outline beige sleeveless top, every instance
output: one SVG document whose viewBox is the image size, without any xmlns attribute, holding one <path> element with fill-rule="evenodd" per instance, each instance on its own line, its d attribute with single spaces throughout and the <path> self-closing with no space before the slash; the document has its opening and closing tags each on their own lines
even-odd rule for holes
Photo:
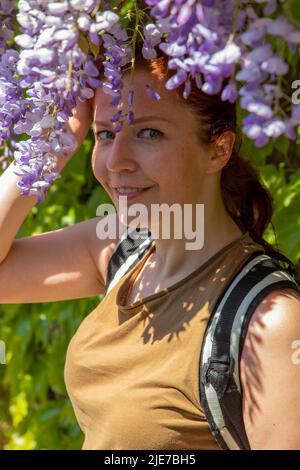
<svg viewBox="0 0 300 470">
<path fill-rule="evenodd" d="M 262 248 L 246 232 L 237 239 L 224 247 L 199 268 L 172 286 L 127 306 L 121 305 L 132 276 L 136 276 L 155 246 L 155 239 L 150 248 L 137 263 L 112 289 L 99 304 L 80 324 L 68 347 L 65 366 L 65 383 L 79 424 L 85 436 L 82 449 L 129 450 L 138 449 L 180 449 L 184 450 L 219 449 L 208 425 L 199 397 L 199 362 L 203 337 L 208 320 L 218 298 L 249 255 Z"/>
</svg>

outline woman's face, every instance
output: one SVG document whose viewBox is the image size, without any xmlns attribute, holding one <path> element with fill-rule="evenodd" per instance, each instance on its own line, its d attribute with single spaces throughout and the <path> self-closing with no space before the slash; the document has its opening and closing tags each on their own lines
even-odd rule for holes
<svg viewBox="0 0 300 470">
<path fill-rule="evenodd" d="M 133 110 L 136 123 L 130 126 L 125 116 L 121 132 L 115 133 L 109 119 L 117 110 L 109 105 L 112 97 L 104 93 L 102 89 L 96 89 L 93 124 L 95 136 L 95 144 L 92 157 L 92 163 L 94 175 L 107 192 L 116 206 L 118 206 L 118 196 L 114 188 L 130 186 L 136 188 L 151 188 L 126 202 L 128 206 L 134 203 L 143 203 L 150 214 L 151 204 L 179 204 L 203 202 L 203 187 L 205 180 L 205 173 L 208 157 L 209 147 L 199 143 L 197 136 L 197 124 L 191 111 L 181 103 L 174 93 L 166 89 L 164 83 L 155 78 L 145 68 L 136 68 L 133 85 L 134 95 Z M 128 112 L 128 93 L 130 89 L 130 73 L 125 73 L 124 78 L 124 85 L 121 106 L 124 117 Z M 162 98 L 156 102 L 148 96 L 144 85 L 148 84 L 158 92 Z"/>
</svg>

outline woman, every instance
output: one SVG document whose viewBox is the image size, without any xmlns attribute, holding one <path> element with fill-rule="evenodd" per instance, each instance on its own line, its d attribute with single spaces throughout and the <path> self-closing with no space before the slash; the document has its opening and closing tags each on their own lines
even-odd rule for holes
<svg viewBox="0 0 300 470">
<path fill-rule="evenodd" d="M 126 204 L 139 203 L 150 211 L 152 204 L 190 204 L 194 210 L 197 204 L 204 204 L 204 246 L 196 252 L 185 248 L 186 238 L 157 238 L 143 257 L 114 287 L 80 325 L 68 348 L 65 370 L 66 385 L 79 423 L 85 435 L 84 449 L 219 449 L 209 429 L 198 395 L 198 371 L 201 343 L 210 314 L 217 300 L 247 257 L 262 247 L 271 255 L 275 251 L 262 237 L 272 215 L 271 198 L 259 181 L 256 172 L 238 155 L 234 106 L 221 102 L 219 97 L 208 97 L 195 89 L 186 102 L 181 92 L 165 90 L 168 73 L 163 57 L 146 64 L 140 59 L 131 84 L 130 74 L 125 73 L 122 105 L 123 129 L 117 134 L 110 122 L 112 111 L 109 95 L 98 89 L 93 104 L 93 126 L 95 137 L 92 165 L 95 176 L 109 194 L 118 209 L 119 188 L 150 188 L 128 199 Z M 99 217 L 56 231 L 22 239 L 14 239 L 21 224 L 36 201 L 35 197 L 21 198 L 16 187 L 16 178 L 10 167 L 1 177 L 0 302 L 7 303 L 56 301 L 98 295 L 105 292 L 107 266 L 120 236 L 119 231 L 114 240 L 97 238 Z M 248 328 L 240 365 L 243 394 L 243 418 L 251 449 L 300 449 L 298 426 L 300 415 L 298 400 L 300 389 L 299 368 L 292 361 L 292 343 L 300 338 L 300 300 L 293 291 L 280 290 L 270 293 L 257 307 Z M 90 121 L 87 105 L 79 105 L 70 126 L 80 143 L 84 138 Z M 132 88 L 134 92 L 133 109 L 136 123 L 131 125 L 125 119 L 129 111 L 127 97 Z M 156 90 L 162 98 L 155 102 L 146 94 L 146 84 Z M 147 222 L 150 230 L 158 223 L 149 215 Z M 116 215 L 109 215 L 106 220 L 116 221 Z M 60 170 L 67 163 L 59 160 Z"/>
</svg>

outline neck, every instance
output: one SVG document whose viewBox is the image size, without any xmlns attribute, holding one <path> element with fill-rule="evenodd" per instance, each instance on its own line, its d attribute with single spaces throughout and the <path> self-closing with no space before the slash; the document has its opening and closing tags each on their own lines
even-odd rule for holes
<svg viewBox="0 0 300 470">
<path fill-rule="evenodd" d="M 151 259 L 151 265 L 161 280 L 162 279 L 174 280 L 179 276 L 186 275 L 195 270 L 203 264 L 211 257 L 225 246 L 233 241 L 242 235 L 242 231 L 240 229 L 228 214 L 220 197 L 218 199 L 209 204 L 204 204 L 204 226 L 198 227 L 198 233 L 196 236 L 197 243 L 193 240 L 184 236 L 185 230 L 182 230 L 183 234 L 183 239 L 175 239 L 171 231 L 171 237 L 168 239 L 159 238 L 157 234 L 154 238 L 155 240 L 155 249 L 150 257 Z M 195 248 L 191 249 L 192 245 Z"/>
</svg>

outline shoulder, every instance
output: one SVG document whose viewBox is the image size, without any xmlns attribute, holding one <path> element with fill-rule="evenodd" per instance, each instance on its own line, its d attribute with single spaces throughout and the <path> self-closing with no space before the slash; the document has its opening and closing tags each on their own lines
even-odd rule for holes
<svg viewBox="0 0 300 470">
<path fill-rule="evenodd" d="M 256 308 L 250 320 L 248 334 L 250 329 L 263 329 L 268 337 L 275 335 L 279 335 L 282 337 L 285 335 L 294 334 L 296 329 L 300 328 L 300 293 L 292 289 L 281 289 L 279 290 L 275 290 L 266 295 Z"/>
<path fill-rule="evenodd" d="M 242 352 L 240 366 L 241 383 L 243 391 L 243 417 L 251 449 L 300 449 L 300 436 L 298 430 L 300 419 L 299 397 L 300 393 L 300 295 L 291 289 L 271 291 L 257 306 L 250 320 Z"/>
<path fill-rule="evenodd" d="M 106 283 L 106 278 L 109 261 L 116 248 L 117 244 L 119 243 L 122 232 L 119 225 L 118 217 L 116 213 L 112 213 L 105 216 L 94 217 L 87 222 L 86 229 L 86 242 L 91 256 L 102 278 Z"/>
</svg>

